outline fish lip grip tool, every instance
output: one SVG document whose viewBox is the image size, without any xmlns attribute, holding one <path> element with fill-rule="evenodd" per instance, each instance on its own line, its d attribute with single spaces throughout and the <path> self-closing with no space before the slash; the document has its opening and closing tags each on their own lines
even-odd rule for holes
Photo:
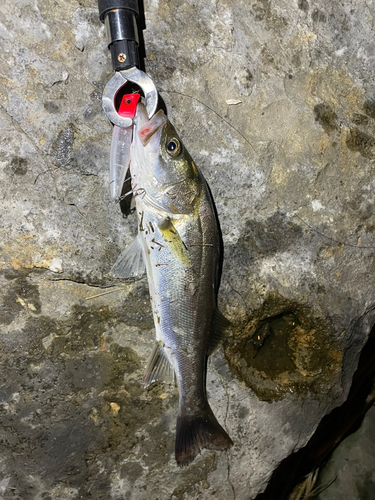
<svg viewBox="0 0 375 500">
<path fill-rule="evenodd" d="M 110 121 L 115 125 L 125 128 L 132 126 L 132 118 L 120 115 L 116 106 L 116 97 L 121 88 L 128 82 L 136 84 L 143 92 L 149 117 L 153 116 L 156 110 L 158 101 L 158 94 L 154 82 L 145 72 L 140 69 L 139 44 L 139 27 L 143 29 L 138 0 L 98 0 L 99 14 L 100 19 L 106 26 L 108 42 L 108 47 L 111 52 L 112 64 L 115 73 L 104 88 L 102 100 L 103 110 Z"/>
<path fill-rule="evenodd" d="M 149 118 L 153 116 L 156 110 L 158 102 L 158 95 L 157 90 L 151 78 L 139 68 L 141 64 L 139 53 L 140 38 L 139 33 L 145 26 L 140 11 L 138 0 L 98 0 L 99 14 L 100 19 L 106 26 L 108 41 L 108 47 L 111 52 L 113 70 L 116 72 L 104 88 L 102 99 L 102 107 L 107 117 L 114 125 L 113 129 L 110 158 L 110 189 L 111 197 L 117 201 L 121 201 L 126 172 L 130 164 L 131 148 L 136 108 L 140 94 L 126 94 L 122 97 L 120 107 L 115 107 L 119 100 L 117 97 L 121 89 L 129 82 L 136 84 L 143 93 Z"/>
</svg>

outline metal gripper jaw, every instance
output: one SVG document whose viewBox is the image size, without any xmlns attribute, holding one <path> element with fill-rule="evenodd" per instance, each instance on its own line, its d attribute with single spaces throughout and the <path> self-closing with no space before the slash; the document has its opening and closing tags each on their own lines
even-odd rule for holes
<svg viewBox="0 0 375 500">
<path fill-rule="evenodd" d="M 103 92 L 102 102 L 103 110 L 110 121 L 114 124 L 120 127 L 130 127 L 132 124 L 132 118 L 128 117 L 124 117 L 119 115 L 115 105 L 116 100 L 116 96 L 120 89 L 129 81 L 138 85 L 143 92 L 146 102 L 146 107 L 149 117 L 153 116 L 156 110 L 158 101 L 158 93 L 153 81 L 147 74 L 135 67 L 133 67 L 126 70 L 116 72 L 107 84 Z"/>
</svg>

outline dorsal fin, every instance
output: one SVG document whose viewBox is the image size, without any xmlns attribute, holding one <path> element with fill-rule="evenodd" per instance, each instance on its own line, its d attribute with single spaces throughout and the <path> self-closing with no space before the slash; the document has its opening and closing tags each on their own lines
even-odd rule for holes
<svg viewBox="0 0 375 500">
<path fill-rule="evenodd" d="M 230 321 L 220 312 L 218 308 L 216 308 L 214 313 L 210 335 L 209 339 L 208 350 L 208 355 L 210 355 L 215 351 L 223 337 L 227 328 L 231 325 Z"/>
</svg>

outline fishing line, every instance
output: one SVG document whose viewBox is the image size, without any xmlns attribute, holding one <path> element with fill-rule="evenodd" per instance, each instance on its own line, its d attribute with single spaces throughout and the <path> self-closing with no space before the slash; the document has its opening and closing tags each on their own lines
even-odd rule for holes
<svg viewBox="0 0 375 500">
<path fill-rule="evenodd" d="M 255 149 L 254 148 L 250 141 L 244 136 L 242 132 L 241 132 L 227 120 L 222 116 L 215 110 L 206 104 L 195 97 L 176 91 L 162 90 L 160 90 L 160 93 L 167 93 L 180 95 L 184 97 L 187 97 L 193 100 L 194 100 L 204 106 L 211 111 L 216 115 L 234 130 L 249 144 L 252 149 L 253 150 Z"/>
<path fill-rule="evenodd" d="M 127 196 L 131 195 L 138 196 L 144 195 L 146 194 L 146 190 L 143 188 L 139 188 L 135 187 L 135 188 L 129 191 L 123 195 L 113 201 L 115 201 L 115 203 L 119 203 L 124 200 Z M 130 179 L 129 177 L 128 181 Z"/>
<path fill-rule="evenodd" d="M 339 245 L 345 246 L 359 250 L 372 249 L 374 249 L 375 247 L 371 246 L 363 246 L 355 245 L 348 243 L 344 243 L 340 241 L 326 235 L 321 232 L 309 224 L 303 219 L 296 214 L 293 214 L 293 217 L 295 217 L 312 230 L 319 235 Z"/>
</svg>

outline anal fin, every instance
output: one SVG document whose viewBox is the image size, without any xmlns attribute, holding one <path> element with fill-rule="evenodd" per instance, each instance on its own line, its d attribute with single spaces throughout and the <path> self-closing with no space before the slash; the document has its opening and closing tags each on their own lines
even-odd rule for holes
<svg viewBox="0 0 375 500">
<path fill-rule="evenodd" d="M 144 384 L 145 388 L 154 382 L 158 381 L 161 382 L 174 383 L 175 379 L 175 375 L 174 370 L 170 363 L 168 359 L 161 344 L 158 342 L 154 347 L 147 364 L 146 371 L 144 377 Z"/>
<path fill-rule="evenodd" d="M 113 266 L 110 272 L 111 275 L 116 278 L 127 278 L 140 276 L 144 273 L 145 269 L 145 264 L 143 254 L 142 244 L 138 235 L 125 249 L 119 256 L 117 260 Z"/>
</svg>

